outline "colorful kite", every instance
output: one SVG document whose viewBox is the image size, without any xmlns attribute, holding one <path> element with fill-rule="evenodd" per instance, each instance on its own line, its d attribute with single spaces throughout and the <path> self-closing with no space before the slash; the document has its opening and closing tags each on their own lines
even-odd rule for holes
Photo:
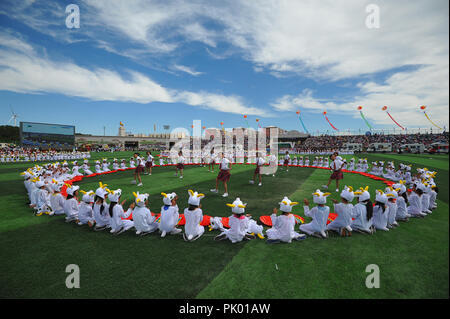
<svg viewBox="0 0 450 319">
<path fill-rule="evenodd" d="M 326 120 L 334 130 L 339 131 L 330 121 L 327 116 L 327 112 L 325 111 L 324 110 L 323 114 Z"/>
<path fill-rule="evenodd" d="M 249 128 L 249 124 L 247 119 L 247 115 L 244 115 L 244 118 L 246 122 L 247 126 L 247 128 Z"/>
<path fill-rule="evenodd" d="M 358 106 L 358 111 L 360 111 L 361 118 L 363 119 L 365 123 L 368 127 L 371 131 L 372 129 L 372 127 L 365 117 L 362 111 L 363 106 L 362 108 L 362 106 Z"/>
<path fill-rule="evenodd" d="M 383 106 L 382 110 L 385 111 L 395 124 L 401 128 L 403 130 L 405 130 L 405 128 L 398 123 L 391 115 L 387 110 L 388 108 L 387 106 Z"/>
<path fill-rule="evenodd" d="M 428 120 L 429 122 L 439 129 L 443 130 L 442 129 L 442 128 L 437 125 L 432 121 L 428 115 L 425 110 L 426 108 L 426 106 L 421 106 L 420 109 L 421 109 Z"/>
<path fill-rule="evenodd" d="M 297 111 L 296 113 L 299 117 L 299 119 L 305 132 L 308 134 L 309 134 L 308 130 L 307 130 L 305 125 L 301 117 L 300 112 L 301 111 Z"/>
<path fill-rule="evenodd" d="M 124 123 L 122 122 L 120 122 L 120 126 L 123 127 L 124 125 Z"/>
<path fill-rule="evenodd" d="M 258 122 L 258 127 L 261 128 L 262 128 L 259 122 L 261 120 L 257 119 L 256 120 L 257 124 Z"/>
</svg>

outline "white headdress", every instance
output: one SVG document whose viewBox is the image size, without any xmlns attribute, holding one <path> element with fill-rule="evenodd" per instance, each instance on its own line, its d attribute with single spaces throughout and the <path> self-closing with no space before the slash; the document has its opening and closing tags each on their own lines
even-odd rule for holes
<svg viewBox="0 0 450 319">
<path fill-rule="evenodd" d="M 323 193 L 319 190 L 315 190 L 317 191 L 314 193 L 313 194 L 313 199 L 314 203 L 319 204 L 326 204 L 327 197 L 331 195 L 331 193 Z"/>
<path fill-rule="evenodd" d="M 195 206 L 199 206 L 200 204 L 201 199 L 202 199 L 206 196 L 203 194 L 198 194 L 198 192 L 195 192 L 191 190 L 188 190 L 188 192 L 190 196 L 188 200 L 188 204 L 191 205 Z"/>
<path fill-rule="evenodd" d="M 236 200 L 231 204 L 226 204 L 227 206 L 232 208 L 232 213 L 239 214 L 243 214 L 245 213 L 245 209 L 247 205 L 243 203 L 240 199 L 241 198 L 236 198 Z"/>
<path fill-rule="evenodd" d="M 292 202 L 286 195 L 280 203 L 279 203 L 281 211 L 287 213 L 291 213 L 292 211 L 293 206 L 300 204 L 297 202 Z"/>
</svg>

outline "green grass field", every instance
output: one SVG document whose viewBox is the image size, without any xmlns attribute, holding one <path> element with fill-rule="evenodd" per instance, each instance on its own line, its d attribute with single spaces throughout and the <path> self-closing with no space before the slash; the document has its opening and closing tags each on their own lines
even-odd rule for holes
<svg viewBox="0 0 450 319">
<path fill-rule="evenodd" d="M 438 171 L 437 181 L 440 191 L 438 198 L 438 209 L 424 219 L 414 219 L 389 232 L 378 232 L 372 236 L 355 234 L 350 238 L 332 237 L 326 240 L 312 238 L 290 244 L 269 245 L 261 239 L 235 244 L 227 241 L 215 242 L 212 238 L 219 233 L 206 231 L 203 237 L 192 243 L 185 243 L 180 235 L 160 238 L 156 233 L 145 237 L 138 237 L 131 231 L 114 238 L 107 232 L 94 232 L 85 226 L 64 223 L 64 217 L 35 217 L 27 206 L 23 179 L 18 175 L 31 164 L 0 164 L 0 196 L 2 204 L 0 230 L 0 298 L 278 298 L 449 298 L 449 239 L 448 176 L 449 164 L 447 155 L 419 155 L 363 154 L 369 161 L 381 159 L 413 164 L 413 168 L 424 167 Z M 247 212 L 255 217 L 268 214 L 285 195 L 300 203 L 304 198 L 312 199 L 311 193 L 327 181 L 330 171 L 305 168 L 291 168 L 289 172 L 279 171 L 276 177 L 264 177 L 262 188 L 248 183 L 253 173 L 254 166 L 235 165 L 230 183 L 230 197 L 226 199 L 209 191 L 214 186 L 216 175 L 201 167 L 187 167 L 184 179 L 175 178 L 173 167 L 154 168 L 152 176 L 143 176 L 144 187 L 139 189 L 130 184 L 132 171 L 85 179 L 80 185 L 83 190 L 96 190 L 99 181 L 107 183 L 111 189 L 121 188 L 128 205 L 133 199 L 132 191 L 138 191 L 150 193 L 150 207 L 153 212 L 159 212 L 162 202 L 160 193 L 175 191 L 180 197 L 178 204 L 181 211 L 186 207 L 189 188 L 205 193 L 207 197 L 202 201 L 204 214 L 212 216 L 230 216 L 230 209 L 224 205 L 238 196 L 248 204 Z M 354 174 L 345 174 L 345 184 L 357 187 L 369 185 L 372 196 L 375 190 L 386 186 L 382 183 Z M 66 289 L 66 268 L 70 264 L 80 265 L 81 289 Z M 377 264 L 380 268 L 381 287 L 377 289 L 365 288 L 366 268 L 370 264 Z M 302 205 L 294 207 L 294 213 L 304 217 Z M 103 157 L 113 158 L 112 154 L 93 154 L 92 160 Z M 130 158 L 130 153 L 115 153 L 114 157 Z M 338 199 L 335 192 L 332 197 Z"/>
</svg>

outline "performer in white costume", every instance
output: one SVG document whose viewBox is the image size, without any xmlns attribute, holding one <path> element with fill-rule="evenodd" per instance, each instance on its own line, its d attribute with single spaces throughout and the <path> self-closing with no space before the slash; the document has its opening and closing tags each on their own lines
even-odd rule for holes
<svg viewBox="0 0 450 319">
<path fill-rule="evenodd" d="M 88 223 L 89 227 L 93 227 L 95 223 L 95 220 L 93 214 L 93 210 L 92 205 L 94 202 L 95 197 L 95 193 L 92 191 L 84 192 L 86 191 L 79 191 L 83 194 L 82 201 L 79 206 L 79 220 L 78 225 L 84 225 Z"/>
<path fill-rule="evenodd" d="M 201 237 L 204 232 L 204 227 L 200 224 L 203 220 L 203 214 L 200 202 L 205 196 L 204 194 L 200 194 L 191 190 L 188 190 L 189 196 L 188 203 L 189 207 L 184 210 L 184 214 L 186 222 L 185 227 L 185 232 L 183 235 L 185 241 L 194 241 Z"/>
<path fill-rule="evenodd" d="M 361 188 L 357 191 L 354 192 L 354 195 L 358 197 L 358 204 L 354 208 L 352 216 L 354 220 L 352 222 L 351 226 L 353 230 L 364 233 L 373 234 L 374 230 L 373 225 L 373 207 L 372 203 L 370 199 L 369 187 L 368 186 L 365 188 Z"/>
<path fill-rule="evenodd" d="M 313 195 L 313 202 L 318 205 L 310 210 L 309 207 L 309 201 L 306 199 L 304 199 L 304 210 L 305 216 L 312 218 L 312 221 L 309 223 L 300 225 L 299 230 L 309 235 L 317 237 L 327 238 L 326 230 L 328 217 L 329 213 L 329 207 L 325 206 L 327 197 L 331 195 L 330 193 L 323 193 L 318 189 Z"/>
<path fill-rule="evenodd" d="M 341 203 L 335 200 L 331 200 L 334 202 L 334 212 L 338 215 L 335 220 L 330 223 L 327 227 L 328 230 L 332 230 L 337 232 L 343 237 L 347 236 L 351 236 L 352 230 L 351 226 L 352 222 L 352 218 L 354 206 L 350 203 L 353 201 L 355 194 L 354 196 L 353 188 L 345 186 L 344 190 L 340 194 L 341 199 Z"/>
<path fill-rule="evenodd" d="M 179 221 L 179 209 L 177 205 L 177 201 L 178 197 L 175 192 L 167 194 L 162 192 L 164 206 L 161 209 L 161 214 L 159 226 L 159 229 L 161 233 L 161 237 L 165 237 L 167 233 L 174 235 L 179 234 L 182 230 L 176 227 Z"/>
<path fill-rule="evenodd" d="M 277 210 L 275 207 L 271 216 L 272 228 L 268 229 L 266 232 L 268 239 L 267 243 L 276 243 L 283 242 L 290 243 L 294 240 L 302 240 L 306 238 L 306 235 L 297 233 L 294 229 L 295 225 L 295 217 L 291 214 L 293 206 L 298 205 L 298 202 L 292 202 L 288 197 L 284 197 L 282 201 L 279 203 L 280 207 L 281 215 L 277 217 Z"/>
<path fill-rule="evenodd" d="M 125 213 L 123 206 L 126 201 L 119 203 L 123 190 L 119 189 L 115 191 L 108 190 L 109 196 L 108 196 L 111 203 L 108 210 L 109 214 L 111 218 L 111 229 L 110 233 L 115 235 L 119 235 L 128 230 L 134 227 L 134 222 L 129 220 L 123 220 L 130 216 L 133 210 L 129 208 Z"/>
<path fill-rule="evenodd" d="M 376 190 L 376 195 L 375 204 L 373 212 L 373 223 L 374 227 L 378 230 L 389 231 L 389 227 L 388 229 L 387 227 L 389 212 L 389 208 L 387 205 L 388 200 L 388 196 L 393 196 L 391 195 L 384 194 L 384 192 L 380 190 Z"/>
<path fill-rule="evenodd" d="M 156 221 L 156 217 L 152 215 L 150 209 L 146 207 L 148 206 L 148 202 L 149 194 L 141 194 L 138 192 L 133 194 L 135 197 L 135 203 L 130 206 L 133 210 L 133 216 L 134 226 L 136 230 L 136 235 L 144 236 L 149 234 L 159 229 L 159 225 Z"/>
</svg>

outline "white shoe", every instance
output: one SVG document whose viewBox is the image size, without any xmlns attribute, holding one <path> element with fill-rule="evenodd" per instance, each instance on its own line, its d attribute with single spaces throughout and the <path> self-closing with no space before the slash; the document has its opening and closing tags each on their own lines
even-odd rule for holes
<svg viewBox="0 0 450 319">
<path fill-rule="evenodd" d="M 143 186 L 143 185 L 144 184 L 140 183 L 136 186 L 140 187 Z"/>
<path fill-rule="evenodd" d="M 262 183 L 259 183 L 258 186 L 262 186 Z"/>
<path fill-rule="evenodd" d="M 163 231 L 161 235 L 161 236 L 163 239 L 166 235 L 166 231 Z"/>
<path fill-rule="evenodd" d="M 183 176 L 180 176 L 180 179 L 183 179 Z"/>
<path fill-rule="evenodd" d="M 339 189 L 336 189 L 336 192 L 339 192 Z"/>
<path fill-rule="evenodd" d="M 140 235 L 141 233 L 141 231 L 137 231 L 136 234 L 136 235 Z"/>
<path fill-rule="evenodd" d="M 214 193 L 218 193 L 218 190 L 216 189 L 211 189 L 210 191 Z"/>
<path fill-rule="evenodd" d="M 251 180 L 248 182 L 253 185 L 255 183 L 253 182 L 255 181 Z"/>
<path fill-rule="evenodd" d="M 225 193 L 221 196 L 224 197 L 228 197 L 228 193 Z"/>
</svg>

